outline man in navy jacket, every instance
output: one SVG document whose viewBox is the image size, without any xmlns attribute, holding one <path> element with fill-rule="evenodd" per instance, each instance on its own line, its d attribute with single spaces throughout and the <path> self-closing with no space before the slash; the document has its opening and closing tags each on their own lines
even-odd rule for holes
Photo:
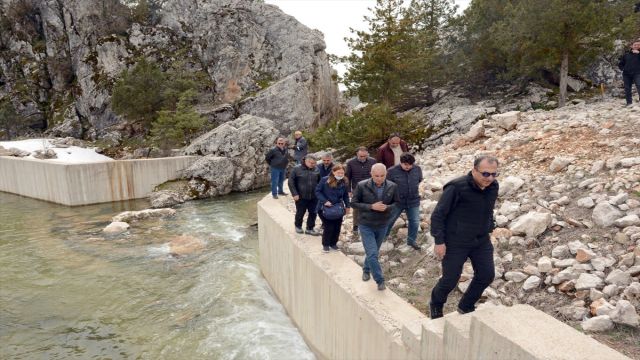
<svg viewBox="0 0 640 360">
<path fill-rule="evenodd" d="M 635 85 L 640 97 L 640 39 L 632 43 L 630 51 L 626 53 L 620 58 L 619 67 L 622 72 L 625 92 L 626 102 L 627 106 L 632 104 L 632 86 Z"/>
<path fill-rule="evenodd" d="M 416 244 L 416 240 L 420 222 L 420 198 L 418 186 L 423 179 L 422 170 L 419 166 L 415 165 L 415 157 L 409 153 L 403 153 L 400 158 L 400 164 L 392 167 L 388 170 L 387 179 L 397 184 L 398 188 L 399 201 L 397 206 L 391 214 L 391 219 L 388 225 L 387 236 L 389 235 L 392 228 L 396 221 L 403 211 L 406 213 L 408 221 L 408 229 L 407 244 L 416 250 L 420 250 L 420 247 Z"/>
<path fill-rule="evenodd" d="M 498 194 L 498 160 L 494 157 L 482 155 L 475 159 L 473 169 L 466 175 L 453 180 L 445 185 L 443 193 L 431 217 L 431 233 L 435 240 L 434 250 L 437 257 L 442 260 L 442 276 L 432 291 L 430 305 L 431 318 L 443 317 L 443 307 L 449 294 L 458 283 L 464 263 L 470 258 L 474 271 L 474 277 L 458 305 L 458 312 L 464 314 L 475 310 L 475 304 L 480 298 L 484 290 L 493 282 L 495 274 L 493 258 L 493 247 L 489 236 L 494 228 L 493 211 Z"/>
</svg>

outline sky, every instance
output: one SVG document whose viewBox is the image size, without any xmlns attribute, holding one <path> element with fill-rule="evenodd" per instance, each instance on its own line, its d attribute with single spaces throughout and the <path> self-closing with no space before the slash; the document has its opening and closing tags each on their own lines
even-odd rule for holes
<svg viewBox="0 0 640 360">
<path fill-rule="evenodd" d="M 368 8 L 374 8 L 376 0 L 265 0 L 266 3 L 273 4 L 279 7 L 286 13 L 295 17 L 300 22 L 313 29 L 317 29 L 324 33 L 324 39 L 327 46 L 326 52 L 340 56 L 344 56 L 349 54 L 349 49 L 343 38 L 351 36 L 349 28 L 353 28 L 357 30 L 366 30 L 366 25 L 363 19 L 364 16 L 369 14 Z M 471 0 L 454 0 L 458 6 L 460 11 L 467 7 Z M 344 67 L 340 66 L 337 70 L 341 76 L 344 71 Z"/>
</svg>

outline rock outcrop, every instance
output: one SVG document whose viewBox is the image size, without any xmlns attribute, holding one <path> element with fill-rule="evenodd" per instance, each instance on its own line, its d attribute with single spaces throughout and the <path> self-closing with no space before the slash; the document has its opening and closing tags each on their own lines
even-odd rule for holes
<svg viewBox="0 0 640 360">
<path fill-rule="evenodd" d="M 129 136 L 134 129 L 125 127 L 124 121 L 114 113 L 111 107 L 111 91 L 117 78 L 140 57 L 152 59 L 164 69 L 178 60 L 185 62 L 183 71 L 197 71 L 208 76 L 213 96 L 202 96 L 201 105 L 214 107 L 212 115 L 216 122 L 244 113 L 270 118 L 278 129 L 286 135 L 294 129 L 314 127 L 332 118 L 338 110 L 339 95 L 334 71 L 330 68 L 321 32 L 306 27 L 275 6 L 252 0 L 170 0 L 155 3 L 145 20 L 140 21 L 132 16 L 129 8 L 117 1 L 69 0 L 9 1 L 2 2 L 0 40 L 0 99 L 9 99 L 20 115 L 45 128 L 55 136 L 70 136 L 88 138 L 118 138 L 117 131 Z"/>
</svg>

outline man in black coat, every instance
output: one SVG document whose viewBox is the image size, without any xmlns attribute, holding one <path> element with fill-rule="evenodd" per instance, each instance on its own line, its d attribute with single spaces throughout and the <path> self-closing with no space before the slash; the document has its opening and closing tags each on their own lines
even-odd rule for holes
<svg viewBox="0 0 640 360">
<path fill-rule="evenodd" d="M 383 163 L 374 164 L 371 170 L 371 179 L 360 181 L 355 188 L 351 202 L 351 207 L 358 210 L 358 219 L 360 236 L 365 250 L 366 257 L 364 262 L 362 280 L 368 281 L 372 274 L 379 290 L 385 290 L 383 273 L 378 258 L 379 250 L 386 235 L 388 222 L 391 214 L 394 210 L 398 200 L 397 195 L 397 185 L 390 181 L 386 180 L 387 170 Z"/>
<path fill-rule="evenodd" d="M 366 147 L 359 147 L 354 158 L 350 159 L 346 164 L 346 176 L 351 185 L 351 194 L 359 182 L 370 177 L 371 170 L 373 165 L 376 164 L 376 160 L 368 155 L 369 153 Z M 353 232 L 358 232 L 358 210 L 353 207 Z"/>
<path fill-rule="evenodd" d="M 331 153 L 329 152 L 325 152 L 321 157 L 321 163 L 317 165 L 320 175 L 321 178 L 328 176 L 331 172 L 334 164 L 333 163 L 333 158 Z"/>
<path fill-rule="evenodd" d="M 271 190 L 273 198 L 277 199 L 279 195 L 287 195 L 283 189 L 286 169 L 289 161 L 286 149 L 286 139 L 280 136 L 276 141 L 276 146 L 269 151 L 265 156 L 265 161 L 270 165 L 271 181 Z"/>
<path fill-rule="evenodd" d="M 407 152 L 400 155 L 400 164 L 392 167 L 388 170 L 387 179 L 398 185 L 399 204 L 391 215 L 391 219 L 388 225 L 387 236 L 389 235 L 394 224 L 404 210 L 408 221 L 408 227 L 407 244 L 416 250 L 422 249 L 416 244 L 417 235 L 420 223 L 420 204 L 419 185 L 423 179 L 422 170 L 419 166 L 415 165 L 415 157 L 411 154 Z"/>
<path fill-rule="evenodd" d="M 316 167 L 316 160 L 311 154 L 302 159 L 302 164 L 298 165 L 293 168 L 289 177 L 288 184 L 290 190 L 296 207 L 296 211 L 294 224 L 297 233 L 303 233 L 302 226 L 304 215 L 308 211 L 307 221 L 306 234 L 316 236 L 320 234 L 314 230 L 317 213 L 317 198 L 315 194 L 316 187 L 320 180 L 320 174 Z"/>
<path fill-rule="evenodd" d="M 630 51 L 626 53 L 620 58 L 619 67 L 622 71 L 626 102 L 627 106 L 632 104 L 632 87 L 634 83 L 637 91 L 640 97 L 640 39 L 632 43 Z"/>
<path fill-rule="evenodd" d="M 475 304 L 480 298 L 484 290 L 493 282 L 495 273 L 493 258 L 493 247 L 489 236 L 494 228 L 493 211 L 498 194 L 499 185 L 496 179 L 498 175 L 498 159 L 484 155 L 476 158 L 472 171 L 466 175 L 453 180 L 445 185 L 443 193 L 431 217 L 431 233 L 435 239 L 435 252 L 437 257 L 442 260 L 442 276 L 432 291 L 430 305 L 431 319 L 443 317 L 443 307 L 449 294 L 458 283 L 464 263 L 470 258 L 474 271 L 474 277 L 458 305 L 458 312 L 464 314 L 475 310 Z"/>
</svg>

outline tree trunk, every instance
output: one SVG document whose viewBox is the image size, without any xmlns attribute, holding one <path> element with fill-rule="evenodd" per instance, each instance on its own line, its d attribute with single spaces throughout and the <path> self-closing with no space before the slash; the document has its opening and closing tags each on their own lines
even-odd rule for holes
<svg viewBox="0 0 640 360">
<path fill-rule="evenodd" d="M 559 99 L 559 107 L 564 107 L 566 103 L 567 97 L 568 70 L 569 60 L 569 55 L 567 50 L 564 50 L 562 57 L 562 61 L 560 70 Z"/>
</svg>

